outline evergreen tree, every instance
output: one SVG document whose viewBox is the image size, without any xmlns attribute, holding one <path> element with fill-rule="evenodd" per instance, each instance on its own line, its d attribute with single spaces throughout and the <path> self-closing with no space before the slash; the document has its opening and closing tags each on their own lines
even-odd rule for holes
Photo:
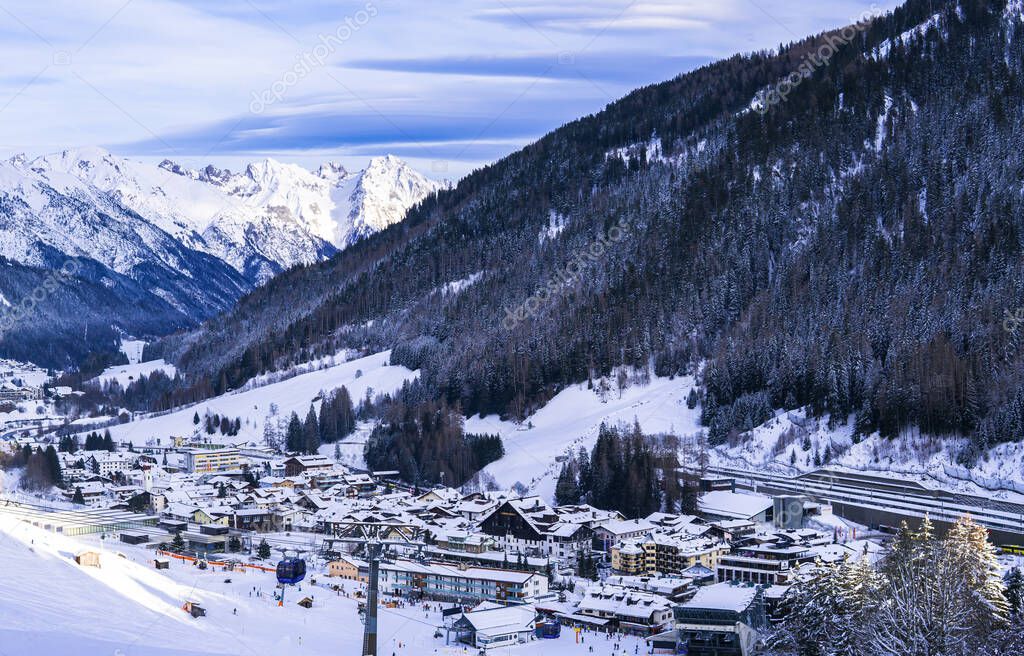
<svg viewBox="0 0 1024 656">
<path fill-rule="evenodd" d="M 181 531 L 176 531 L 172 540 L 171 545 L 171 550 L 177 552 L 183 551 L 185 547 L 185 543 Z"/>
<path fill-rule="evenodd" d="M 317 454 L 320 443 L 320 431 L 317 416 L 314 408 L 311 404 L 302 428 L 302 449 L 305 453 L 312 454 Z"/>
<path fill-rule="evenodd" d="M 1010 613 L 1010 608 L 1005 592 L 1005 586 L 1000 574 L 1001 570 L 994 547 L 988 540 L 987 530 L 967 516 L 963 516 L 949 530 L 943 542 L 943 556 L 951 561 L 950 568 L 955 569 L 963 587 L 971 592 L 964 601 L 969 605 L 968 612 L 976 631 L 986 633 L 1005 623 Z"/>
<path fill-rule="evenodd" d="M 49 481 L 54 485 L 62 488 L 64 485 L 60 460 L 54 447 L 50 444 L 44 453 L 47 465 L 47 469 Z"/>
<path fill-rule="evenodd" d="M 1005 577 L 1005 582 L 1006 596 L 1010 614 L 1015 617 L 1020 617 L 1024 612 L 1024 574 L 1019 567 L 1014 567 L 1008 571 Z"/>
<path fill-rule="evenodd" d="M 579 484 L 577 478 L 575 460 L 569 459 L 563 465 L 555 487 L 555 500 L 558 505 L 569 505 L 578 503 L 580 496 Z"/>
<path fill-rule="evenodd" d="M 338 435 L 338 439 L 344 438 L 354 432 L 356 425 L 355 411 L 353 407 L 353 402 L 349 392 L 346 387 L 342 386 L 338 391 L 335 400 L 335 406 L 338 419 L 337 423 Z"/>
<path fill-rule="evenodd" d="M 72 499 L 72 503 L 80 505 L 83 505 L 85 502 L 84 496 L 81 490 L 81 488 L 76 486 Z"/>
<path fill-rule="evenodd" d="M 290 453 L 302 453 L 304 450 L 304 436 L 303 425 L 297 414 L 293 412 L 290 417 L 286 432 L 286 451 Z"/>
<path fill-rule="evenodd" d="M 262 539 L 257 548 L 257 557 L 263 560 L 269 559 L 271 556 L 271 549 L 265 538 Z"/>
</svg>

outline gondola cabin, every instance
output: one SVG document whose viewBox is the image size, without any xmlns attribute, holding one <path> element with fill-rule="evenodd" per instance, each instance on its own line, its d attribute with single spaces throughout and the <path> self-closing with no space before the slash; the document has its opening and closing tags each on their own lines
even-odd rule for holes
<svg viewBox="0 0 1024 656">
<path fill-rule="evenodd" d="M 549 620 L 542 623 L 537 623 L 535 630 L 535 634 L 538 638 L 547 639 L 557 639 L 560 637 L 561 629 L 561 624 L 554 620 Z"/>
<path fill-rule="evenodd" d="M 281 560 L 278 564 L 276 570 L 277 581 L 283 585 L 300 583 L 305 577 L 306 571 L 306 564 L 304 559 L 298 558 L 291 557 Z"/>
</svg>

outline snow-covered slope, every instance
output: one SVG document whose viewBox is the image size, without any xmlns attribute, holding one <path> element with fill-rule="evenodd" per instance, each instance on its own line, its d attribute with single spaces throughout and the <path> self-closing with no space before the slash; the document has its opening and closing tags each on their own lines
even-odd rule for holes
<svg viewBox="0 0 1024 656">
<path fill-rule="evenodd" d="M 264 426 L 267 421 L 286 421 L 293 411 L 303 417 L 322 391 L 329 393 L 345 385 L 354 401 L 364 398 L 369 388 L 372 394 L 392 393 L 401 387 L 404 382 L 414 380 L 419 373 L 400 366 L 389 366 L 390 351 L 334 364 L 323 362 L 321 368 L 276 382 L 219 396 L 171 413 L 137 419 L 131 422 L 111 427 L 112 436 L 117 441 L 130 441 L 141 446 L 160 438 L 165 445 L 171 436 L 187 436 L 199 430 L 193 422 L 194 415 L 217 414 L 231 418 L 239 417 L 244 420 L 238 435 L 227 439 L 234 443 L 263 443 Z M 116 367 L 102 375 L 116 376 L 118 371 L 132 367 Z M 163 362 L 144 363 L 135 367 L 155 366 Z M 276 418 L 270 415 L 272 405 L 276 406 Z"/>
<path fill-rule="evenodd" d="M 176 373 L 176 368 L 162 359 L 125 365 L 119 365 L 107 368 L 93 380 L 100 386 L 116 380 L 122 388 L 127 388 L 131 383 L 136 381 L 143 376 L 149 376 L 157 371 L 161 371 L 172 379 Z"/>
<path fill-rule="evenodd" d="M 465 431 L 475 433 L 500 434 L 507 454 L 503 458 L 487 466 L 481 474 L 483 482 L 492 482 L 504 489 L 519 483 L 549 499 L 553 498 L 554 484 L 561 468 L 555 459 L 584 447 L 589 452 L 596 441 L 601 422 L 611 425 L 639 423 L 646 434 L 669 433 L 682 436 L 699 432 L 699 409 L 689 409 L 686 405 L 687 393 L 696 386 L 691 376 L 671 378 L 654 378 L 646 385 L 632 385 L 621 392 L 613 391 L 602 394 L 583 385 L 572 386 L 562 391 L 521 424 L 501 421 L 494 417 L 472 417 L 466 420 Z"/>
<path fill-rule="evenodd" d="M 877 432 L 854 439 L 853 418 L 830 425 L 829 416 L 817 418 L 808 415 L 806 407 L 791 411 L 777 411 L 775 417 L 739 436 L 734 443 L 724 444 L 709 450 L 710 462 L 715 465 L 791 475 L 813 471 L 823 466 L 878 473 L 890 472 L 966 493 L 1002 497 L 1011 492 L 1024 493 L 1024 445 L 1017 443 L 994 445 L 983 453 L 974 467 L 968 469 L 957 462 L 957 455 L 964 446 L 964 438 L 926 435 L 914 430 L 905 431 L 893 439 L 882 438 Z"/>
<path fill-rule="evenodd" d="M 5 655 L 40 654 L 87 656 L 188 656 L 211 655 L 282 656 L 286 655 L 321 656 L 360 654 L 363 629 L 358 611 L 359 599 L 351 595 L 360 584 L 342 580 L 343 595 L 331 590 L 320 563 L 309 561 L 315 568 L 305 582 L 287 589 L 282 607 L 273 600 L 276 582 L 273 572 L 250 570 L 243 574 L 201 569 L 173 558 L 167 570 L 156 571 L 151 564 L 153 551 L 108 540 L 101 547 L 97 536 L 71 538 L 20 523 L 0 514 L 0 561 L 5 565 L 0 582 L 0 652 Z M 470 653 L 460 647 L 446 647 L 444 635 L 433 637 L 445 620 L 437 610 L 410 605 L 402 608 L 379 608 L 379 653 L 409 656 Z M 518 656 L 567 656 L 581 653 L 572 631 L 564 631 L 559 639 L 533 641 L 511 649 Z M 100 568 L 75 565 L 73 555 L 84 548 L 100 552 Z M 208 614 L 194 619 L 180 608 L 185 600 L 200 602 Z M 644 647 L 640 637 L 622 637 L 622 647 L 632 654 Z M 308 610 L 295 603 L 308 594 L 314 602 Z"/>
</svg>

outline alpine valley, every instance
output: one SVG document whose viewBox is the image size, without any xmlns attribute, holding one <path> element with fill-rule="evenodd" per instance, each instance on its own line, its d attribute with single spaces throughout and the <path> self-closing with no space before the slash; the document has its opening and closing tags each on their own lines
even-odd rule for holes
<svg viewBox="0 0 1024 656">
<path fill-rule="evenodd" d="M 700 375 L 702 419 L 712 445 L 736 440 L 780 410 L 803 409 L 862 435 L 896 436 L 907 430 L 953 440 L 957 459 L 969 465 L 993 445 L 1019 441 L 1024 433 L 1024 359 L 1018 331 L 1003 319 L 1022 303 L 1022 106 L 1020 102 L 1024 24 L 1020 2 L 911 0 L 897 10 L 859 26 L 802 40 L 774 52 L 737 55 L 660 84 L 638 89 L 599 113 L 576 120 L 420 204 L 401 222 L 314 266 L 288 271 L 247 296 L 223 318 L 165 342 L 160 353 L 193 380 L 210 380 L 217 393 L 259 375 L 346 348 L 392 349 L 391 361 L 422 372 L 411 403 L 438 402 L 464 412 L 524 419 L 567 386 L 614 374 L 621 366 L 652 376 Z M 784 77 L 809 68 L 780 102 L 764 102 Z M 832 52 L 814 68 L 807 55 Z"/>
<path fill-rule="evenodd" d="M 429 145 L 462 166 L 489 161 L 451 185 L 427 179 L 391 155 L 374 159 L 357 174 L 329 162 L 309 170 L 265 158 L 235 171 L 168 160 L 146 165 L 94 148 L 0 162 L 0 597 L 0 653 L 169 656 L 381 654 L 792 656 L 1021 656 L 1024 652 L 1024 0 L 907 0 L 889 12 L 868 2 L 552 2 L 471 0 L 465 3 L 367 3 L 319 47 L 353 39 L 337 62 L 295 77 L 297 88 L 267 115 L 245 118 L 245 152 L 307 152 L 311 142 L 416 154 Z M 844 22 L 835 5 L 868 10 L 849 24 L 769 49 L 733 55 L 645 87 L 633 76 L 616 88 L 625 96 L 544 134 L 518 124 L 535 92 L 566 107 L 574 53 L 563 53 L 508 105 L 540 57 L 527 53 L 517 31 L 584 44 L 617 39 L 631 50 L 580 53 L 580 64 L 639 69 L 636 53 L 690 37 L 728 39 L 731 52 L 777 14 L 792 22 L 833 11 L 807 32 Z M 108 28 L 156 4 L 187 12 L 173 27 L 199 25 L 198 5 L 217 5 L 227 50 L 241 49 L 254 20 L 260 58 L 291 28 L 313 31 L 318 11 L 338 17 L 348 3 L 261 0 L 257 3 L 129 3 Z M 354 121 L 356 90 L 377 83 L 382 111 Z M 472 127 L 481 107 L 503 109 L 482 133 Z M 354 59 L 376 43 L 403 59 Z M 442 118 L 419 98 L 425 88 L 442 99 Z M 344 69 L 343 93 L 317 79 Z M 480 106 L 452 99 L 451 88 L 480 97 Z M 196 126 L 192 143 L 203 143 L 218 127 Z M 486 56 L 455 55 L 469 45 L 488 49 Z"/>
<path fill-rule="evenodd" d="M 96 147 L 66 151 L 30 160 L 21 155 L 0 163 L 0 265 L 6 269 L 0 280 L 0 298 L 18 337 L 7 331 L 0 338 L 0 354 L 51 366 L 70 364 L 91 350 L 115 349 L 119 335 L 158 336 L 193 325 L 231 307 L 243 295 L 289 268 L 321 262 L 366 236 L 403 219 L 408 209 L 441 187 L 393 156 L 373 158 L 365 169 L 351 174 L 337 163 L 325 163 L 314 172 L 267 158 L 250 164 L 240 174 L 210 166 L 194 171 L 166 159 L 157 166 L 124 159 Z M 29 310 L 21 305 L 40 288 Z"/>
</svg>

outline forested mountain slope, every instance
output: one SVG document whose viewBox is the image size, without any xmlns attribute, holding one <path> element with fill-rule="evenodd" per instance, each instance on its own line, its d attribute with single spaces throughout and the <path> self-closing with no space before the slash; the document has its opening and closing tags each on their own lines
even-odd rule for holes
<svg viewBox="0 0 1024 656">
<path fill-rule="evenodd" d="M 160 345 L 194 379 L 209 378 L 217 392 L 260 372 L 345 346 L 391 347 L 394 362 L 420 369 L 424 393 L 460 405 L 463 411 L 523 416 L 565 386 L 625 364 L 671 375 L 703 368 L 703 412 L 713 443 L 764 421 L 772 408 L 804 406 L 891 436 L 910 424 L 935 434 L 969 433 L 977 448 L 1024 435 L 1024 371 L 1016 311 L 1024 299 L 1022 262 L 1024 148 L 1021 74 L 1024 30 L 1020 3 L 998 0 L 914 1 L 871 23 L 789 45 L 778 52 L 733 57 L 661 84 L 639 89 L 598 114 L 575 121 L 417 206 L 403 222 L 356 244 L 327 262 L 290 271 L 244 298 L 234 311 Z"/>
</svg>

